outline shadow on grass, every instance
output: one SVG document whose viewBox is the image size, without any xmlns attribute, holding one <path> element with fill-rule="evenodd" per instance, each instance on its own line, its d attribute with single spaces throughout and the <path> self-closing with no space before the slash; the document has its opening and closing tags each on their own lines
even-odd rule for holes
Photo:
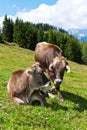
<svg viewBox="0 0 87 130">
<path fill-rule="evenodd" d="M 75 104 L 72 109 L 75 110 L 79 111 L 80 112 L 85 111 L 83 110 L 87 110 L 87 100 L 84 98 L 73 93 L 68 92 L 64 91 L 61 91 L 62 94 L 64 98 L 64 100 L 70 101 L 69 100 Z M 55 103 L 55 100 L 53 101 L 51 103 L 47 103 L 47 107 L 49 107 L 53 110 L 55 111 L 59 109 L 66 111 L 69 109 L 67 108 L 69 107 L 65 106 L 65 102 L 63 107 L 63 102 L 61 106 L 58 100 L 58 102 L 56 101 Z"/>
<path fill-rule="evenodd" d="M 54 111 L 61 110 L 59 109 L 66 111 L 69 109 L 65 106 L 60 105 L 59 102 L 50 102 L 52 103 L 47 103 L 46 107 L 49 108 L 49 107 Z"/>
<path fill-rule="evenodd" d="M 61 92 L 65 100 L 69 100 L 75 103 L 74 111 L 75 110 L 79 110 L 77 111 L 81 112 L 85 110 L 87 110 L 87 99 L 84 98 L 80 96 L 73 93 L 68 92 L 64 91 Z"/>
</svg>

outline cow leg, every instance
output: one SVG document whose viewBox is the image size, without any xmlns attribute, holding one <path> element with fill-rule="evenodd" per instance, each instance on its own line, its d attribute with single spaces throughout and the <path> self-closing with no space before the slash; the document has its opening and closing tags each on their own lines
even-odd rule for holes
<svg viewBox="0 0 87 130">
<path fill-rule="evenodd" d="M 17 104 L 22 105 L 22 104 L 26 104 L 23 100 L 17 97 L 13 97 L 13 101 Z"/>
<path fill-rule="evenodd" d="M 38 101 L 42 106 L 45 105 L 46 105 L 46 100 L 42 93 L 41 93 L 38 91 L 34 91 L 31 96 L 30 101 L 29 103 L 32 104 L 36 101 Z"/>
<path fill-rule="evenodd" d="M 59 99 L 60 102 L 64 102 L 63 96 L 62 95 L 60 91 L 60 86 L 55 86 L 55 88 L 56 88 Z"/>
<path fill-rule="evenodd" d="M 41 90 L 41 92 L 45 97 L 49 97 L 54 98 L 56 97 L 50 92 L 46 90 Z"/>
<path fill-rule="evenodd" d="M 59 101 L 64 102 L 63 96 L 62 95 L 60 91 L 57 91 L 59 99 Z"/>
</svg>

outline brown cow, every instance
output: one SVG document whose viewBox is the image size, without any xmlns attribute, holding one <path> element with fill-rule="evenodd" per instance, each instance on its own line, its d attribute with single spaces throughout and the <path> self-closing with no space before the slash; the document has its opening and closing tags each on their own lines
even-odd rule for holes
<svg viewBox="0 0 87 130">
<path fill-rule="evenodd" d="M 16 71 L 15 70 L 12 74 L 8 82 L 7 89 L 9 93 L 11 96 L 11 97 L 15 103 L 20 104 L 31 104 L 30 98 L 32 101 L 33 99 L 32 97 L 31 99 L 32 93 L 36 99 L 36 97 L 38 98 L 40 97 L 41 99 L 41 95 L 38 95 L 38 97 L 36 91 L 34 94 L 34 90 L 35 91 L 42 87 L 46 84 L 47 85 L 49 85 L 49 81 L 48 79 L 43 72 L 41 68 L 40 68 L 38 63 L 36 63 L 30 67 L 26 69 Z"/>
<path fill-rule="evenodd" d="M 44 71 L 48 72 L 48 74 L 50 78 L 53 82 L 58 93 L 59 99 L 61 101 L 63 101 L 63 98 L 60 92 L 60 85 L 63 80 L 64 72 L 65 71 L 70 72 L 70 69 L 66 60 L 62 55 L 62 51 L 58 46 L 48 43 L 44 42 L 40 42 L 42 43 L 39 43 L 36 45 L 34 59 L 35 57 L 35 61 L 40 63 L 40 65 L 43 70 Z"/>
</svg>

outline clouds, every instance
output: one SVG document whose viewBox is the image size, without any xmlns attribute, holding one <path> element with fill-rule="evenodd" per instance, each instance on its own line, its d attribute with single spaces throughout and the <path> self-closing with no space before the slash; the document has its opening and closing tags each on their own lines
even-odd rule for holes
<svg viewBox="0 0 87 130">
<path fill-rule="evenodd" d="M 22 18 L 26 21 L 30 21 L 36 23 L 40 22 L 44 23 L 48 23 L 58 27 L 61 27 L 65 29 L 76 28 L 87 28 L 87 0 L 60 0 L 54 5 L 50 6 L 43 4 L 42 4 L 36 9 L 32 10 L 29 12 L 20 12 L 17 14 L 20 19 L 22 15 Z"/>
<path fill-rule="evenodd" d="M 2 24 L 4 19 L 4 16 L 3 16 L 1 17 L 0 18 L 0 28 L 2 28 Z"/>
<path fill-rule="evenodd" d="M 26 21 L 30 21 L 36 23 L 40 22 L 45 23 L 49 23 L 50 19 L 52 19 L 51 14 L 51 6 L 45 5 L 46 4 L 42 4 L 36 9 L 32 10 L 29 12 L 26 11 L 18 12 L 17 15 L 20 19 L 21 17 L 21 15 L 25 22 Z"/>
<path fill-rule="evenodd" d="M 14 20 L 16 17 L 20 17 L 19 18 L 24 20 L 25 21 L 29 21 L 35 23 L 46 23 L 59 27 L 61 27 L 67 30 L 67 29 L 74 28 L 87 28 L 87 0 L 58 0 L 56 4 L 49 6 L 45 4 L 41 4 L 39 7 L 28 12 L 29 11 L 23 10 L 21 11 L 16 13 L 15 17 L 14 15 Z"/>
</svg>

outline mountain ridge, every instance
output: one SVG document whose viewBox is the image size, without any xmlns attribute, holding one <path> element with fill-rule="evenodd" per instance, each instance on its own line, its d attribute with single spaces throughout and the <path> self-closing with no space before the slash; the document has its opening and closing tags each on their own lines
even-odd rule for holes
<svg viewBox="0 0 87 130">
<path fill-rule="evenodd" d="M 70 34 L 74 36 L 79 40 L 83 42 L 87 41 L 87 29 L 70 29 L 68 30 L 69 34 Z"/>
</svg>

